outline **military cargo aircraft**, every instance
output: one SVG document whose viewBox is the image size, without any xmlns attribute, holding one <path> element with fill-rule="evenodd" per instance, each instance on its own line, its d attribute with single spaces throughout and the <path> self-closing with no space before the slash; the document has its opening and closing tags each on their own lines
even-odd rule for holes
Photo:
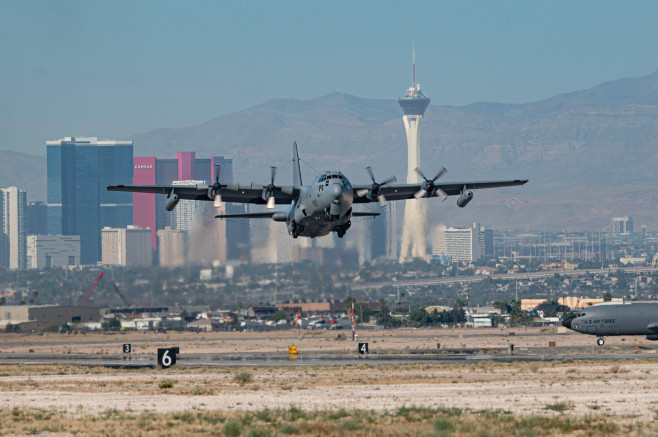
<svg viewBox="0 0 658 437">
<path fill-rule="evenodd" d="M 328 171 L 313 180 L 310 185 L 303 186 L 299 162 L 298 148 L 295 141 L 293 145 L 293 186 L 275 186 L 276 167 L 271 167 L 271 181 L 267 186 L 252 184 L 246 186 L 220 183 L 218 173 L 214 185 L 194 186 L 133 186 L 119 185 L 106 187 L 111 191 L 119 191 L 164 194 L 168 196 L 164 207 L 171 212 L 182 199 L 222 202 L 246 203 L 266 206 L 272 210 L 276 204 L 289 204 L 284 211 L 270 211 L 217 215 L 216 218 L 266 218 L 286 223 L 289 235 L 295 238 L 300 236 L 314 238 L 334 232 L 342 238 L 350 227 L 352 217 L 375 217 L 380 213 L 352 211 L 353 204 L 376 202 L 383 206 L 389 201 L 438 197 L 459 196 L 456 204 L 463 208 L 474 198 L 471 190 L 522 185 L 529 180 L 512 180 L 476 182 L 435 183 L 447 171 L 444 167 L 430 180 L 419 170 L 415 169 L 423 179 L 422 183 L 412 184 L 394 184 L 395 176 L 377 183 L 371 168 L 367 168 L 373 184 L 365 185 L 353 185 L 340 171 Z"/>
<path fill-rule="evenodd" d="M 597 336 L 597 344 L 602 347 L 605 342 L 604 336 L 637 335 L 645 335 L 648 340 L 658 341 L 658 302 L 627 302 L 621 303 L 609 302 L 578 310 L 570 316 L 564 319 L 562 323 L 565 327 L 578 332 Z"/>
</svg>

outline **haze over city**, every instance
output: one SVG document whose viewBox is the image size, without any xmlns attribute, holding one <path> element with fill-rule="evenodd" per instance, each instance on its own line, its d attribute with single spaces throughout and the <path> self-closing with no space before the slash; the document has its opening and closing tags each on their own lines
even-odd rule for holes
<svg viewBox="0 0 658 437">
<path fill-rule="evenodd" d="M 652 1 L 610 2 L 442 2 L 424 1 L 383 5 L 377 1 L 353 2 L 256 1 L 236 2 L 169 2 L 3 1 L 0 5 L 0 53 L 4 54 L 0 70 L 0 129 L 3 133 L 0 149 L 45 155 L 44 141 L 74 134 L 122 139 L 157 128 L 195 125 L 214 117 L 236 112 L 275 98 L 309 99 L 337 92 L 375 99 L 392 99 L 399 96 L 410 81 L 410 44 L 416 43 L 418 58 L 418 79 L 433 105 L 464 105 L 475 102 L 526 103 L 593 86 L 609 80 L 647 75 L 658 68 L 657 26 L 658 5 Z"/>
<path fill-rule="evenodd" d="M 531 179 L 525 187 L 479 191 L 468 208 L 456 208 L 453 202 L 415 201 L 405 208 L 405 221 L 389 222 L 388 239 L 400 233 L 402 251 L 423 258 L 433 230 L 442 225 L 470 228 L 476 222 L 489 229 L 605 231 L 614 217 L 630 217 L 638 229 L 655 232 L 658 164 L 658 77 L 653 3 L 641 2 L 630 8 L 611 2 L 589 4 L 509 2 L 497 7 L 484 2 L 427 2 L 383 7 L 375 2 L 322 4 L 297 2 L 274 5 L 266 2 L 226 3 L 200 2 L 184 6 L 177 3 L 96 3 L 5 2 L 0 6 L 1 48 L 9 62 L 0 67 L 0 90 L 5 98 L 0 120 L 4 135 L 0 147 L 0 186 L 17 186 L 28 200 L 48 202 L 48 234 L 84 234 L 78 227 L 84 221 L 97 241 L 100 227 L 136 225 L 151 229 L 152 245 L 167 219 L 156 219 L 155 203 L 143 212 L 144 203 L 123 195 L 121 220 L 78 220 L 69 226 L 62 205 L 80 195 L 66 194 L 65 168 L 77 161 L 64 152 L 65 144 L 97 144 L 95 138 L 126 147 L 120 161 L 98 161 L 97 183 L 78 178 L 74 183 L 80 193 L 90 183 L 102 189 L 108 185 L 193 180 L 208 184 L 214 177 L 214 163 L 226 160 L 227 183 L 269 183 L 269 166 L 279 166 L 278 185 L 290 182 L 290 144 L 299 141 L 303 178 L 307 182 L 327 169 L 341 170 L 355 184 L 371 183 L 364 167 L 371 166 L 380 181 L 394 174 L 400 182 L 419 183 L 416 166 L 432 176 L 445 165 L 449 172 L 440 182 Z M 412 135 L 396 101 L 412 83 L 423 83 L 423 94 L 433 100 L 420 113 L 424 126 Z M 148 178 L 138 177 L 137 159 L 169 159 L 181 152 L 176 178 L 152 167 Z M 368 235 L 370 224 L 356 221 L 351 236 Z M 108 193 L 97 193 L 90 204 L 116 204 Z M 92 263 L 100 259 L 100 240 L 94 243 Z M 203 171 L 190 168 L 195 159 L 203 160 Z M 47 141 L 54 153 L 44 165 Z M 75 173 L 85 174 L 89 169 L 76 163 Z M 417 56 L 412 79 L 411 48 Z M 61 225 L 52 226 L 53 217 L 61 217 Z M 375 212 L 376 204 L 361 213 Z"/>
</svg>

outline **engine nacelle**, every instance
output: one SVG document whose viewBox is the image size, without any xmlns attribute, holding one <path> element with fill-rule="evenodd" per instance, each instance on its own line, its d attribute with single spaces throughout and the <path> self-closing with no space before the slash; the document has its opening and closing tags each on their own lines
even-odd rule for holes
<svg viewBox="0 0 658 437">
<path fill-rule="evenodd" d="M 658 335 L 646 335 L 646 339 L 649 340 L 654 341 L 658 341 Z"/>
<path fill-rule="evenodd" d="M 474 194 L 473 191 L 469 190 L 468 191 L 464 191 L 458 199 L 457 201 L 457 205 L 462 208 L 466 206 L 473 198 Z"/>
<path fill-rule="evenodd" d="M 165 205 L 165 209 L 168 211 L 172 211 L 177 205 L 179 201 L 179 197 L 177 194 L 173 193 L 168 196 Z"/>
</svg>

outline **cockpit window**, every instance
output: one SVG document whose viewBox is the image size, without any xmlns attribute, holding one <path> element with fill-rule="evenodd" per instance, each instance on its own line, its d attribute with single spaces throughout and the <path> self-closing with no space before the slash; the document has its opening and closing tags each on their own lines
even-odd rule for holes
<svg viewBox="0 0 658 437">
<path fill-rule="evenodd" d="M 350 183 L 349 181 L 344 175 L 340 174 L 323 174 L 319 179 L 319 183 L 326 182 L 327 186 L 329 184 L 330 180 L 337 179 L 338 179 L 343 186 L 349 185 Z"/>
</svg>

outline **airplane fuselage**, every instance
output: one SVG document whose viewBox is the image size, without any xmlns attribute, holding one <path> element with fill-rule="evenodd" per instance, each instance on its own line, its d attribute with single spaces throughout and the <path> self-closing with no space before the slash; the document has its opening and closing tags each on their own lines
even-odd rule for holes
<svg viewBox="0 0 658 437">
<path fill-rule="evenodd" d="M 576 311 L 575 314 L 565 319 L 562 324 L 570 329 L 585 334 L 596 335 L 597 337 L 627 335 L 646 335 L 649 340 L 658 340 L 658 303 L 646 302 L 631 302 L 629 303 L 618 303 L 602 304 Z"/>
<path fill-rule="evenodd" d="M 289 233 L 294 237 L 303 236 L 312 238 L 327 235 L 332 232 L 336 232 L 341 238 L 351 225 L 353 194 L 352 186 L 348 179 L 340 172 L 325 172 L 310 185 L 305 187 L 296 202 L 292 204 L 286 220 Z"/>
</svg>

